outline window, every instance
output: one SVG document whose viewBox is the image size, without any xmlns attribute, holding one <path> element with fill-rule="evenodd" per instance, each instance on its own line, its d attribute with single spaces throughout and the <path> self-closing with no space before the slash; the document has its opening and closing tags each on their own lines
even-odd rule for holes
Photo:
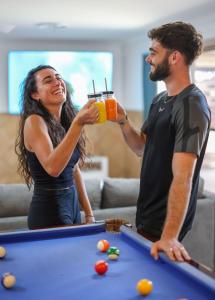
<svg viewBox="0 0 215 300">
<path fill-rule="evenodd" d="M 143 91 L 144 109 L 144 119 L 148 119 L 147 118 L 152 101 L 156 94 L 157 87 L 156 83 L 150 80 L 149 77 L 150 70 L 150 66 L 148 62 L 146 62 L 146 57 L 148 56 L 148 52 L 143 55 Z"/>
<path fill-rule="evenodd" d="M 197 86 L 203 91 L 206 96 L 211 112 L 212 119 L 211 122 L 211 129 L 209 136 L 208 142 L 201 172 L 201 176 L 205 179 L 205 189 L 213 192 L 214 186 L 214 179 L 215 157 L 215 50 L 211 50 L 209 51 L 205 51 L 199 58 L 196 62 L 194 68 L 194 79 Z"/>
<path fill-rule="evenodd" d="M 203 91 L 206 96 L 209 106 L 211 110 L 212 117 L 211 128 L 215 130 L 215 50 L 210 50 L 212 51 L 207 51 L 202 54 L 195 64 L 194 75 L 194 79 L 197 86 Z"/>
<path fill-rule="evenodd" d="M 164 82 L 165 81 L 158 81 L 156 82 L 157 84 L 157 94 L 162 93 L 160 92 L 166 91 L 166 86 Z"/>
<path fill-rule="evenodd" d="M 29 71 L 41 64 L 50 65 L 56 69 L 70 86 L 73 92 L 72 95 L 73 103 L 79 107 L 83 106 L 87 100 L 87 94 L 93 92 L 92 80 L 94 80 L 96 89 L 97 92 L 105 89 L 105 78 L 107 79 L 108 89 L 112 89 L 112 79 L 113 57 L 112 52 L 86 52 L 58 51 L 11 51 L 8 58 L 9 62 L 9 71 L 8 69 L 9 77 L 9 113 L 14 114 L 19 114 L 20 110 L 19 101 L 20 103 L 20 86 Z"/>
</svg>

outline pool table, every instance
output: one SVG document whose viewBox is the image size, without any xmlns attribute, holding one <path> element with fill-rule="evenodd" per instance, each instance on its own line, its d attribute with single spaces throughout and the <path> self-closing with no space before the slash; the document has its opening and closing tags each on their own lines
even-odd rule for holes
<svg viewBox="0 0 215 300">
<path fill-rule="evenodd" d="M 180 299 L 197 300 L 215 300 L 215 280 L 186 263 L 177 263 L 169 261 L 167 257 L 161 255 L 159 260 L 155 261 L 150 255 L 150 249 L 151 243 L 126 226 L 121 226 L 119 234 L 108 232 L 104 223 L 98 224 L 29 231 L 0 233 L 0 245 L 6 247 L 7 255 L 0 262 L 0 273 L 11 272 L 16 276 L 16 285 L 10 289 L 5 289 L 1 284 L 0 289 L 0 299 L 7 300 L 78 300 L 86 299 L 99 300 L 129 300 L 136 299 L 176 300 Z M 120 248 L 120 255 L 118 260 L 114 261 L 109 260 L 106 253 L 99 252 L 96 246 L 99 239 L 107 239 L 111 245 Z M 138 294 L 136 287 L 137 282 L 142 278 L 146 278 L 152 281 L 154 286 L 152 293 L 145 297 Z M 97 274 L 94 269 L 95 262 L 102 259 L 108 260 L 109 270 L 102 276 Z"/>
</svg>

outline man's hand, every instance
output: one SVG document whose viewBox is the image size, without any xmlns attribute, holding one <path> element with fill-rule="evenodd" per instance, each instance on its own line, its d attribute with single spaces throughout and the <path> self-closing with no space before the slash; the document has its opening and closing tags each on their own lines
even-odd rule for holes
<svg viewBox="0 0 215 300">
<path fill-rule="evenodd" d="M 170 260 L 175 261 L 182 262 L 191 260 L 191 258 L 186 250 L 182 244 L 176 239 L 164 240 L 166 239 L 160 239 L 160 240 L 154 243 L 151 248 L 151 255 L 157 260 L 159 257 L 159 252 L 163 252 L 168 256 Z"/>
<path fill-rule="evenodd" d="M 126 112 L 122 106 L 117 102 L 117 118 L 115 122 L 120 123 L 118 122 L 125 121 L 126 121 L 126 116 L 127 116 Z"/>
</svg>

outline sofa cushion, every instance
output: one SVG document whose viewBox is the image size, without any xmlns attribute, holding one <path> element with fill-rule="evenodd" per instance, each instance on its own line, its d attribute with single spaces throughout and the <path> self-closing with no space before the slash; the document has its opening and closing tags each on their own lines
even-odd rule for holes
<svg viewBox="0 0 215 300">
<path fill-rule="evenodd" d="M 26 216 L 28 213 L 28 211 L 30 203 L 32 196 L 32 191 L 29 191 L 26 185 L 27 184 L 1 184 L 0 187 L 0 217 Z"/>
<path fill-rule="evenodd" d="M 201 199 L 205 198 L 204 191 L 204 179 L 201 177 L 200 176 L 198 190 L 197 194 L 197 198 L 200 199 Z"/>
<path fill-rule="evenodd" d="M 19 230 L 28 230 L 27 220 L 27 216 L 16 216 L 18 217 L 14 217 L 0 218 L 0 232 Z"/>
<path fill-rule="evenodd" d="M 210 267 L 210 268 L 215 269 L 215 255 L 214 251 L 215 239 L 215 194 L 207 192 L 204 201 L 198 200 L 197 203 L 197 207 L 192 228 L 190 232 L 186 236 L 183 241 L 183 243 L 191 256 L 195 260 Z"/>
<path fill-rule="evenodd" d="M 101 201 L 102 193 L 103 181 L 102 181 L 98 179 L 86 179 L 84 180 L 86 189 L 91 205 L 92 209 L 97 209 L 101 208 Z"/>
<path fill-rule="evenodd" d="M 104 184 L 102 196 L 102 208 L 109 208 L 122 207 L 135 206 L 137 201 L 139 190 L 139 179 L 134 178 L 130 179 L 120 178 L 108 178 L 104 180 Z"/>
</svg>

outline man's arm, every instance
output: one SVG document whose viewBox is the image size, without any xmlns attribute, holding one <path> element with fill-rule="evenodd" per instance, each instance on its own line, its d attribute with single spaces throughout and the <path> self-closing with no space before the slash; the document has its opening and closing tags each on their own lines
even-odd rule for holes
<svg viewBox="0 0 215 300">
<path fill-rule="evenodd" d="M 146 143 L 146 135 L 143 133 L 136 130 L 131 124 L 127 117 L 125 110 L 117 103 L 117 108 L 118 112 L 117 123 L 119 124 L 123 134 L 123 136 L 127 144 L 133 152 L 137 154 L 137 156 L 143 157 L 141 156 L 143 156 L 145 141 Z"/>
<path fill-rule="evenodd" d="M 170 189 L 168 199 L 167 214 L 162 234 L 160 240 L 153 244 L 151 251 L 152 256 L 157 259 L 158 257 L 158 251 L 164 251 L 171 260 L 182 261 L 189 260 L 190 257 L 185 249 L 182 244 L 178 241 L 178 237 L 184 221 L 186 214 L 189 202 L 192 185 L 192 180 L 195 166 L 197 158 L 195 154 L 189 153 L 175 153 L 173 157 L 172 167 L 173 173 L 173 180 Z"/>
</svg>

